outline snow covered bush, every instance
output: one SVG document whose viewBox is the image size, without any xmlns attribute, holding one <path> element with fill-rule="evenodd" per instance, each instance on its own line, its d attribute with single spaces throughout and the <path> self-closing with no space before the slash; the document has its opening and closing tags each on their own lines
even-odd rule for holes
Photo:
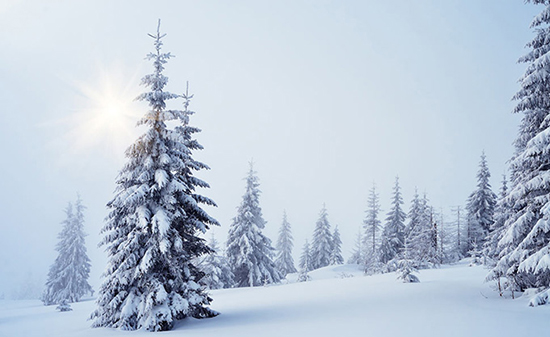
<svg viewBox="0 0 550 337">
<path fill-rule="evenodd" d="M 56 308 L 57 311 L 63 312 L 72 311 L 70 304 L 68 304 L 66 300 L 62 300 Z"/>
</svg>

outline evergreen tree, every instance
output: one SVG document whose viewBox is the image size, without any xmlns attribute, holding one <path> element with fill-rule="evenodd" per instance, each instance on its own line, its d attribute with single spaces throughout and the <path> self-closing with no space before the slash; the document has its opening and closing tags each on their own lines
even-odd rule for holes
<svg viewBox="0 0 550 337">
<path fill-rule="evenodd" d="M 250 169 L 246 178 L 246 189 L 241 203 L 229 229 L 227 245 L 227 254 L 228 260 L 235 278 L 235 283 L 236 287 L 251 287 L 280 282 L 281 277 L 273 261 L 274 250 L 270 239 L 263 235 L 261 230 L 265 228 L 266 221 L 263 219 L 259 199 L 260 194 L 258 178 L 251 163 Z"/>
<path fill-rule="evenodd" d="M 301 273 L 305 271 L 305 272 L 310 271 L 314 269 L 312 263 L 311 252 L 309 242 L 306 240 L 304 245 L 302 249 L 302 252 L 300 258 L 299 265 L 300 271 Z"/>
<path fill-rule="evenodd" d="M 361 229 L 359 229 L 359 230 L 356 237 L 355 244 L 354 248 L 349 259 L 347 263 L 350 264 L 360 264 L 360 265 L 364 263 L 363 244 L 363 239 L 361 231 Z"/>
<path fill-rule="evenodd" d="M 406 215 L 401 206 L 404 204 L 401 194 L 398 177 L 396 177 L 395 184 L 393 190 L 392 205 L 390 211 L 387 215 L 386 222 L 382 235 L 380 249 L 380 261 L 383 263 L 387 263 L 398 256 L 404 245 L 405 231 L 405 222 Z"/>
<path fill-rule="evenodd" d="M 536 37 L 526 45 L 531 50 L 519 61 L 528 65 L 525 74 L 520 80 L 521 88 L 513 98 L 518 102 L 513 112 L 523 114 L 515 144 L 515 153 L 510 162 L 511 178 L 511 189 L 506 201 L 511 208 L 510 215 L 504 225 L 503 235 L 498 244 L 499 261 L 491 273 L 494 277 L 507 276 L 507 283 L 512 291 L 535 287 L 550 288 L 550 258 L 549 254 L 550 226 L 548 222 L 550 212 L 550 162 L 549 158 L 550 138 L 549 118 L 550 106 L 549 94 L 550 69 L 550 0 L 527 0 L 526 2 L 545 5 L 543 11 L 534 18 L 531 25 L 536 31 Z M 538 301 L 544 298 L 544 295 L 531 304 L 542 304 Z"/>
<path fill-rule="evenodd" d="M 494 267 L 499 254 L 498 247 L 498 243 L 501 239 L 504 233 L 505 225 L 506 220 L 511 216 L 510 211 L 511 208 L 507 201 L 508 193 L 508 189 L 506 175 L 503 175 L 502 183 L 495 209 L 494 222 L 491 227 L 490 232 L 485 244 L 483 255 L 488 261 L 488 263 Z"/>
<path fill-rule="evenodd" d="M 102 231 L 104 237 L 101 244 L 106 246 L 109 260 L 97 301 L 98 308 L 92 313 L 93 326 L 119 328 L 123 330 L 143 329 L 153 331 L 170 330 L 175 321 L 189 316 L 197 318 L 211 317 L 218 314 L 206 307 L 211 300 L 199 283 L 204 275 L 193 263 L 196 257 L 213 252 L 198 234 L 206 232 L 210 225 L 218 225 L 217 221 L 211 217 L 201 208 L 201 204 L 216 206 L 213 201 L 196 193 L 195 189 L 208 187 L 207 183 L 193 176 L 193 172 L 209 167 L 191 158 L 192 151 L 202 148 L 191 136 L 199 130 L 188 125 L 189 117 L 193 112 L 186 110 L 191 96 L 183 95 L 185 110 L 166 110 L 166 101 L 183 96 L 164 91 L 168 78 L 163 75 L 164 65 L 173 55 L 161 52 L 163 34 L 157 29 L 156 35 L 150 35 L 154 40 L 155 52 L 148 54 L 147 59 L 153 60 L 154 72 L 142 78 L 142 84 L 151 90 L 138 96 L 137 100 L 146 101 L 150 108 L 138 124 L 146 127 L 146 132 L 125 152 L 128 161 L 119 174 L 115 196 L 107 205 L 110 211 Z M 169 120 L 179 125 L 171 129 L 167 125 Z"/>
<path fill-rule="evenodd" d="M 410 241 L 408 235 L 404 239 L 404 243 L 400 253 L 401 258 L 398 262 L 398 270 L 397 268 L 398 279 L 400 279 L 405 283 L 416 283 L 420 281 L 417 276 L 412 273 L 417 272 L 414 262 L 410 259 L 411 253 L 409 242 Z"/>
<path fill-rule="evenodd" d="M 287 274 L 297 272 L 292 255 L 293 243 L 293 238 L 291 232 L 291 227 L 287 220 L 286 211 L 283 215 L 283 220 L 279 231 L 279 235 L 276 247 L 277 247 L 277 257 L 275 261 L 275 264 L 282 277 L 286 277 Z"/>
<path fill-rule="evenodd" d="M 297 281 L 300 282 L 305 282 L 310 280 L 311 278 L 308 273 L 312 269 L 311 262 L 311 257 L 309 244 L 307 240 L 306 240 L 302 250 L 302 253 L 300 257 L 299 266 L 299 272 Z"/>
<path fill-rule="evenodd" d="M 198 264 L 199 268 L 205 275 L 201 280 L 201 284 L 205 285 L 209 289 L 215 289 L 230 288 L 234 286 L 233 274 L 225 256 L 220 253 L 220 248 L 213 234 L 208 246 L 211 248 L 212 252 L 204 257 Z"/>
<path fill-rule="evenodd" d="M 332 236 L 330 230 L 330 224 L 328 220 L 328 216 L 327 211 L 324 204 L 323 207 L 319 215 L 313 235 L 313 240 L 311 248 L 311 265 L 313 269 L 321 268 L 330 265 L 330 258 L 332 250 Z"/>
<path fill-rule="evenodd" d="M 333 265 L 343 264 L 344 260 L 341 254 L 341 247 L 342 243 L 338 229 L 338 226 L 336 226 L 332 235 L 332 249 L 330 257 L 330 264 Z"/>
<path fill-rule="evenodd" d="M 454 229 L 454 245 L 453 249 L 454 260 L 457 261 L 463 258 L 466 254 L 464 240 L 465 236 L 464 231 L 463 211 L 461 207 L 462 206 L 458 206 L 452 210 L 455 213 L 456 217 L 453 223 Z"/>
<path fill-rule="evenodd" d="M 467 247 L 470 251 L 475 241 L 478 247 L 483 245 L 487 236 L 488 236 L 494 222 L 494 214 L 496 202 L 496 196 L 491 189 L 491 186 L 489 182 L 490 174 L 487 164 L 485 153 L 482 153 L 481 157 L 480 166 L 477 176 L 478 182 L 476 190 L 471 193 L 468 199 L 467 206 L 467 217 L 468 221 L 467 226 Z"/>
<path fill-rule="evenodd" d="M 429 206 L 426 194 L 421 199 L 416 191 L 411 203 L 411 207 L 409 213 L 409 222 L 406 229 L 406 234 L 409 238 L 410 254 L 409 258 L 413 260 L 415 264 L 420 267 L 430 267 L 439 263 L 437 235 L 437 225 L 433 220 L 433 214 L 432 207 Z"/>
<path fill-rule="evenodd" d="M 438 216 L 434 211 L 432 206 L 426 207 L 427 211 L 429 215 L 429 242 L 427 258 L 428 262 L 433 266 L 439 266 L 442 262 L 441 239 L 441 233 L 442 227 L 437 220 Z M 428 201 L 425 195 L 426 204 L 427 206 Z"/>
<path fill-rule="evenodd" d="M 87 251 L 85 245 L 85 235 L 83 229 L 84 219 L 83 212 L 86 207 L 82 203 L 80 197 L 78 196 L 75 206 L 74 214 L 71 203 L 66 208 L 66 218 L 63 222 L 63 227 L 58 236 L 59 242 L 56 248 L 59 254 L 54 263 L 50 268 L 46 284 L 46 288 L 42 296 L 43 303 L 47 305 L 77 302 L 87 293 L 93 291 L 88 282 L 90 267 L 90 260 L 87 255 Z"/>
<path fill-rule="evenodd" d="M 381 223 L 378 217 L 380 210 L 379 197 L 374 184 L 373 185 L 369 193 L 366 213 L 366 217 L 363 222 L 364 233 L 363 240 L 364 240 L 363 245 L 365 249 L 364 254 L 364 259 L 365 271 L 374 272 L 378 267 L 377 263 L 378 261 L 378 246 Z"/>
</svg>

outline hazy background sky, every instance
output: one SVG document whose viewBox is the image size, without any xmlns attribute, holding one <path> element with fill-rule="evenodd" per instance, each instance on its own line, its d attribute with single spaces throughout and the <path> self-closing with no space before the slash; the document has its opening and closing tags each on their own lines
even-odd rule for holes
<svg viewBox="0 0 550 337">
<path fill-rule="evenodd" d="M 383 204 L 381 218 L 385 218 L 395 177 L 399 174 L 407 211 L 415 186 L 450 217 L 450 207 L 463 204 L 475 186 L 480 154 L 485 149 L 496 192 L 510 156 L 520 116 L 511 114 L 517 82 L 525 67 L 516 63 L 533 34 L 528 24 L 540 8 L 519 0 L 315 1 L 43 1 L 5 0 L 0 2 L 0 145 L 1 163 L 0 188 L 0 292 L 8 297 L 28 279 L 41 286 L 56 255 L 55 247 L 66 205 L 80 193 L 86 206 L 87 245 L 92 262 L 91 284 L 97 289 L 106 260 L 102 248 L 96 248 L 108 201 L 113 197 L 114 179 L 125 161 L 123 152 L 143 130 L 133 127 L 147 106 L 131 100 L 140 93 L 139 80 L 153 68 L 143 57 L 154 48 L 147 33 L 154 33 L 160 17 L 166 50 L 176 55 L 166 66 L 169 91 L 183 92 L 188 80 L 193 94 L 191 123 L 204 131 L 197 136 L 205 149 L 194 156 L 211 166 L 211 171 L 197 174 L 212 185 L 204 194 L 214 199 L 219 207 L 208 211 L 223 224 L 213 232 L 223 242 L 244 190 L 244 176 L 253 157 L 263 193 L 260 202 L 268 224 L 265 232 L 274 242 L 285 208 L 294 233 L 296 259 L 306 238 L 310 238 L 321 207 L 326 202 L 331 225 L 339 225 L 346 259 L 364 215 L 369 187 L 375 182 Z"/>
</svg>

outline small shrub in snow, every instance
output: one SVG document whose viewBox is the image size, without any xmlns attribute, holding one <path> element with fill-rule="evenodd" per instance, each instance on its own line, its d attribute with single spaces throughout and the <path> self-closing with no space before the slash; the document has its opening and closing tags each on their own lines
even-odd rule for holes
<svg viewBox="0 0 550 337">
<path fill-rule="evenodd" d="M 355 276 L 352 274 L 350 274 L 342 272 L 343 273 L 338 274 L 338 277 L 342 279 L 348 278 L 352 278 Z"/>
<path fill-rule="evenodd" d="M 312 280 L 307 271 L 308 270 L 302 269 L 299 274 L 298 277 L 297 282 L 304 282 Z"/>
<path fill-rule="evenodd" d="M 70 304 L 68 304 L 66 300 L 62 300 L 58 306 L 57 305 L 56 310 L 57 310 L 61 312 L 72 311 Z"/>
<path fill-rule="evenodd" d="M 401 279 L 404 283 L 416 283 L 420 281 L 418 277 L 416 275 L 412 274 L 417 271 L 412 265 L 409 260 L 401 260 L 400 263 L 400 267 L 397 271 L 398 276 L 397 279 Z"/>
</svg>

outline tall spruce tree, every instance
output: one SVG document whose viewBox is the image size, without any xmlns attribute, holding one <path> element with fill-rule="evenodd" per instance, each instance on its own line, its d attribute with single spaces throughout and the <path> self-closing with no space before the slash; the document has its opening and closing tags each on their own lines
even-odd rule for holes
<svg viewBox="0 0 550 337">
<path fill-rule="evenodd" d="M 522 290 L 533 287 L 550 288 L 550 226 L 549 222 L 550 210 L 550 129 L 549 121 L 550 105 L 550 85 L 550 71 L 550 1 L 546 0 L 526 0 L 534 4 L 543 4 L 544 10 L 532 20 L 531 27 L 535 29 L 536 37 L 526 45 L 531 50 L 518 61 L 527 64 L 527 69 L 520 81 L 520 89 L 514 98 L 517 102 L 514 112 L 523 114 L 518 135 L 515 141 L 515 153 L 510 162 L 511 178 L 511 186 L 507 201 L 511 208 L 511 213 L 505 223 L 505 228 L 502 238 L 498 243 L 499 261 L 491 273 L 497 276 L 506 275 L 510 290 Z M 537 305 L 547 301 L 548 295 L 543 294 L 531 304 Z"/>
<path fill-rule="evenodd" d="M 363 262 L 366 272 L 376 272 L 378 268 L 379 251 L 378 253 L 381 227 L 381 223 L 378 217 L 380 210 L 379 197 L 374 184 L 370 190 L 367 205 L 366 216 L 363 222 L 364 234 L 363 238 L 364 256 L 364 260 Z"/>
<path fill-rule="evenodd" d="M 338 226 L 336 226 L 332 235 L 332 249 L 330 257 L 330 264 L 333 265 L 343 264 L 344 260 L 341 253 L 341 248 L 342 242 L 340 236 L 339 229 L 338 231 Z"/>
<path fill-rule="evenodd" d="M 246 180 L 246 189 L 236 215 L 233 219 L 229 229 L 227 244 L 227 255 L 229 263 L 233 273 L 236 287 L 251 287 L 280 282 L 281 276 L 273 262 L 274 250 L 270 239 L 263 235 L 261 230 L 265 228 L 266 221 L 263 218 L 259 200 L 260 193 L 259 186 L 259 181 L 251 162 L 250 167 Z"/>
<path fill-rule="evenodd" d="M 494 214 L 497 196 L 493 193 L 489 182 L 490 174 L 487 164 L 485 153 L 483 151 L 481 158 L 477 175 L 478 182 L 477 187 L 470 195 L 468 199 L 466 208 L 467 212 L 467 249 L 471 251 L 474 241 L 478 247 L 482 247 L 491 229 L 494 222 Z"/>
<path fill-rule="evenodd" d="M 380 251 L 380 261 L 383 263 L 387 263 L 391 260 L 396 258 L 403 249 L 405 236 L 405 221 L 406 215 L 401 206 L 404 204 L 400 189 L 399 179 L 397 176 L 393 190 L 392 205 L 390 210 L 387 215 L 386 223 L 382 232 Z"/>
<path fill-rule="evenodd" d="M 216 206 L 212 200 L 196 193 L 195 189 L 208 187 L 207 183 L 193 176 L 193 172 L 209 167 L 191 158 L 192 151 L 202 148 L 191 136 L 199 130 L 188 125 L 190 112 L 187 108 L 190 96 L 184 95 L 186 110 L 166 110 L 166 101 L 182 96 L 164 90 L 168 79 L 163 73 L 165 63 L 173 56 L 169 53 L 161 53 L 162 39 L 159 22 L 157 33 L 153 35 L 155 51 L 146 57 L 153 62 L 154 72 L 142 78 L 142 84 L 151 90 L 138 96 L 137 100 L 146 101 L 151 108 L 137 124 L 146 126 L 146 132 L 125 152 L 128 161 L 119 174 L 114 199 L 107 204 L 110 211 L 102 231 L 104 237 L 101 244 L 106 246 L 109 260 L 97 301 L 97 308 L 92 314 L 93 326 L 119 328 L 123 330 L 143 329 L 153 331 L 170 330 L 175 320 L 187 317 L 204 318 L 218 314 L 206 307 L 211 300 L 199 283 L 204 275 L 192 262 L 196 257 L 213 252 L 198 234 L 206 232 L 210 225 L 218 225 L 217 221 L 208 215 L 200 204 Z M 168 121 L 176 122 L 179 126 L 172 128 L 167 126 Z"/>
<path fill-rule="evenodd" d="M 332 236 L 330 230 L 330 224 L 328 220 L 328 216 L 327 211 L 324 204 L 320 212 L 313 235 L 313 241 L 311 247 L 311 265 L 313 269 L 321 268 L 330 265 L 330 258 L 332 250 Z"/>
<path fill-rule="evenodd" d="M 42 296 L 42 300 L 45 305 L 49 305 L 65 303 L 77 302 L 87 293 L 93 291 L 88 282 L 90 267 L 90 260 L 87 255 L 87 251 L 85 245 L 85 235 L 83 230 L 84 218 L 83 212 L 86 207 L 82 203 L 79 195 L 75 204 L 74 212 L 70 202 L 65 210 L 66 218 L 63 222 L 63 227 L 58 236 L 59 241 L 56 248 L 58 252 L 58 256 L 50 269 L 44 292 Z"/>
<path fill-rule="evenodd" d="M 286 277 L 287 274 L 297 272 L 292 255 L 293 243 L 293 238 L 291 232 L 291 228 L 290 224 L 287 220 L 286 211 L 283 214 L 283 219 L 279 233 L 276 247 L 277 249 L 277 256 L 275 262 L 275 264 L 282 277 Z"/>
</svg>

